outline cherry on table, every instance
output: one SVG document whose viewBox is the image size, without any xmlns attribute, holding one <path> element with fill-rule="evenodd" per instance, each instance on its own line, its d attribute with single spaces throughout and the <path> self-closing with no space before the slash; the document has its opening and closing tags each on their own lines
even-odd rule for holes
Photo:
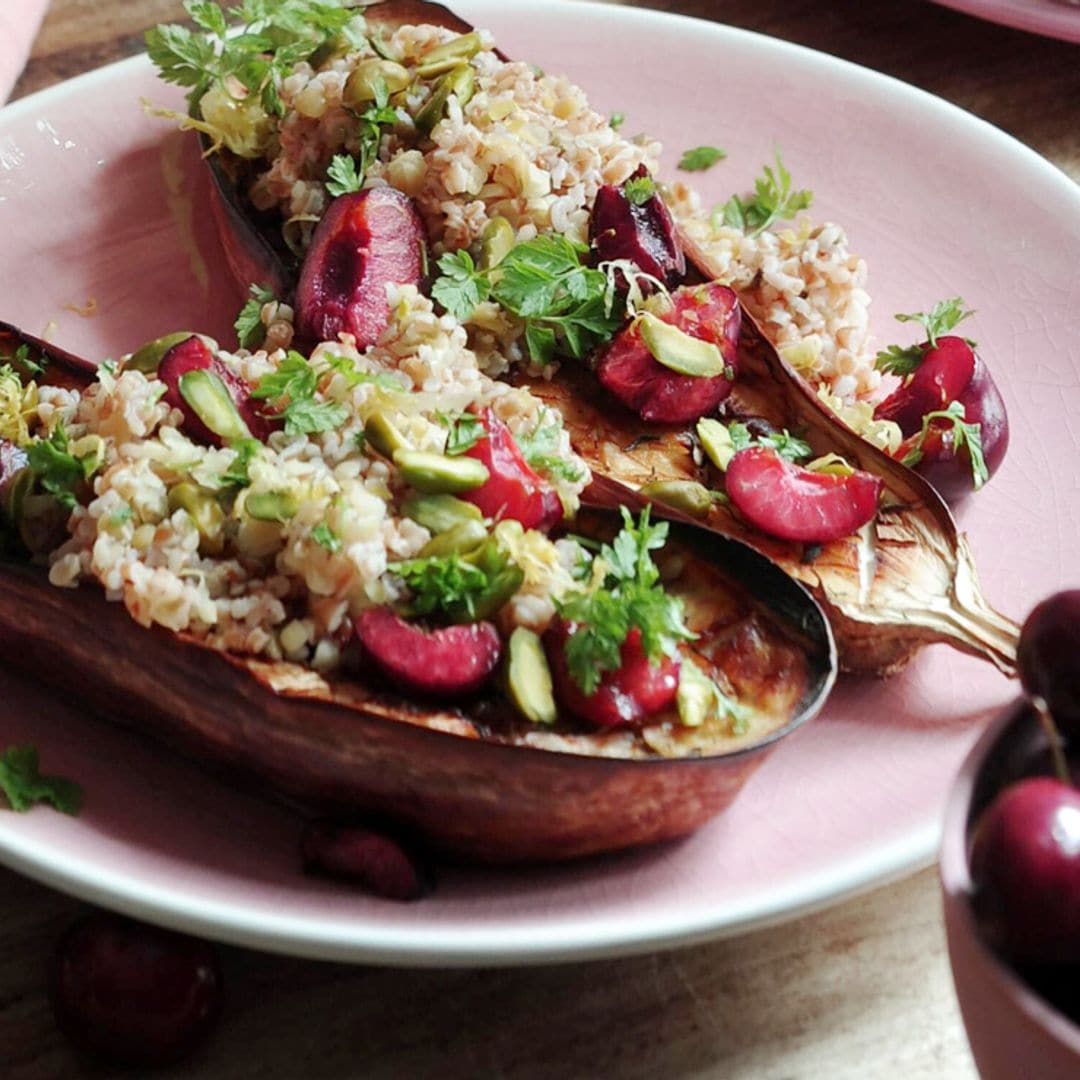
<svg viewBox="0 0 1080 1080">
<path fill-rule="evenodd" d="M 222 978 L 216 949 L 206 941 L 106 912 L 93 912 L 76 920 L 61 937 L 54 952 L 50 974 L 50 997 L 58 1027 L 80 1051 L 120 1064 L 150 1066 L 178 1061 L 189 1054 L 207 1037 L 217 1021 L 222 998 Z"/>
</svg>

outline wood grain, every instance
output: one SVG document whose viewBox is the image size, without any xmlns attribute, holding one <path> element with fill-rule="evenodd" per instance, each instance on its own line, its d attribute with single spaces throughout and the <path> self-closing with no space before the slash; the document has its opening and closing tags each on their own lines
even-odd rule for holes
<svg viewBox="0 0 1080 1080">
<path fill-rule="evenodd" d="M 234 1078 L 377 1077 L 689 1077 L 950 1080 L 975 1076 L 947 969 L 935 873 L 928 869 L 892 886 L 779 927 L 691 949 L 622 960 L 521 970 L 418 972 L 313 963 L 224 948 L 228 1006 L 216 1036 L 197 1058 L 162 1075 Z M 1080 180 L 1080 132 L 1075 109 L 1080 97 L 1080 48 L 985 23 L 931 4 L 872 0 L 654 0 L 646 6 L 705 17 L 797 42 L 882 71 L 953 101 L 1017 137 Z M 52 942 L 82 905 L 5 870 L 0 875 L 0 1075 L 7 1080 L 51 1080 L 88 1074 L 53 1027 L 45 989 L 45 966 Z M 178 0 L 54 0 L 16 97 L 141 49 L 144 28 L 184 14 Z"/>
</svg>

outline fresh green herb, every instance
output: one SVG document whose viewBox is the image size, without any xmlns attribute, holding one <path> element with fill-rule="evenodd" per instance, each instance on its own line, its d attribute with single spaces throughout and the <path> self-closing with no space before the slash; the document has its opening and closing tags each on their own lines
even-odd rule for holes
<svg viewBox="0 0 1080 1080">
<path fill-rule="evenodd" d="M 431 296 L 459 322 L 467 320 L 479 304 L 486 300 L 490 294 L 491 286 L 487 273 L 477 268 L 470 253 L 464 249 L 442 255 L 437 263 L 442 275 L 434 283 L 431 290 Z"/>
<path fill-rule="evenodd" d="M 361 429 L 356 432 L 353 437 L 353 441 L 354 447 L 361 453 L 365 453 L 367 446 L 367 437 L 365 432 Z"/>
<path fill-rule="evenodd" d="M 219 478 L 220 485 L 227 487 L 247 487 L 251 483 L 249 467 L 263 444 L 259 440 L 252 438 L 242 438 L 232 441 L 229 445 L 236 455 L 229 467 Z"/>
<path fill-rule="evenodd" d="M 787 429 L 758 436 L 753 434 L 745 424 L 738 422 L 728 424 L 728 431 L 731 438 L 733 453 L 752 447 L 759 446 L 773 449 L 781 457 L 792 462 L 796 462 L 808 459 L 814 454 L 809 444 L 788 432 Z"/>
<path fill-rule="evenodd" d="M 334 0 L 249 0 L 228 9 L 243 29 L 238 34 L 229 34 L 222 5 L 204 0 L 186 0 L 185 9 L 198 28 L 194 30 L 178 25 L 161 25 L 146 32 L 147 49 L 163 80 L 188 88 L 188 106 L 194 106 L 212 85 L 224 86 L 229 78 L 237 80 L 249 95 L 257 96 L 266 112 L 282 116 L 284 111 L 279 92 L 280 84 L 298 62 L 307 59 L 324 46 L 341 37 L 357 46 L 362 40 L 363 17 L 356 9 Z"/>
<path fill-rule="evenodd" d="M 694 639 L 684 622 L 681 600 L 667 593 L 659 581 L 660 575 L 650 553 L 664 546 L 668 532 L 668 522 L 650 523 L 648 506 L 636 524 L 626 507 L 622 508 L 623 528 L 611 544 L 602 545 L 599 555 L 606 572 L 602 582 L 589 589 L 569 594 L 555 604 L 562 618 L 579 626 L 566 643 L 566 659 L 571 676 L 586 695 L 595 692 L 604 672 L 616 670 L 621 666 L 621 647 L 632 627 L 640 629 L 642 646 L 651 663 L 656 663 L 663 656 L 674 656 L 680 642 Z"/>
<path fill-rule="evenodd" d="M 250 298 L 241 309 L 234 323 L 239 346 L 251 350 L 259 348 L 264 343 L 266 328 L 262 321 L 261 314 L 263 305 L 275 299 L 273 292 L 266 287 L 254 283 L 249 286 Z"/>
<path fill-rule="evenodd" d="M 929 313 L 920 312 L 895 314 L 895 319 L 900 322 L 916 322 L 923 326 L 927 337 L 927 342 L 909 346 L 891 345 L 877 353 L 874 366 L 880 371 L 902 377 L 912 374 L 921 364 L 928 349 L 936 347 L 939 337 L 950 332 L 964 319 L 974 314 L 973 310 L 966 310 L 963 299 L 957 296 L 938 302 Z M 970 339 L 964 339 L 974 348 L 977 344 Z"/>
<path fill-rule="evenodd" d="M 342 540 L 326 522 L 321 522 L 312 529 L 311 536 L 313 540 L 332 554 L 338 553 L 342 547 Z"/>
<path fill-rule="evenodd" d="M 562 427 L 559 423 L 544 424 L 542 415 L 541 421 L 531 434 L 514 436 L 527 463 L 534 469 L 547 475 L 561 478 L 572 483 L 582 480 L 583 468 L 577 463 L 560 456 Z"/>
<path fill-rule="evenodd" d="M 73 509 L 77 503 L 75 491 L 92 476 L 100 464 L 100 460 L 94 455 L 78 458 L 71 454 L 67 432 L 63 424 L 58 422 L 48 439 L 36 439 L 27 448 L 28 463 L 43 489 L 56 497 L 64 508 Z"/>
<path fill-rule="evenodd" d="M 264 375 L 251 393 L 252 398 L 270 400 L 283 422 L 286 435 L 310 434 L 336 429 L 348 420 L 348 410 L 337 402 L 315 401 L 318 378 L 317 374 L 308 361 L 296 351 L 290 350 L 276 371 Z"/>
<path fill-rule="evenodd" d="M 132 519 L 134 515 L 133 509 L 128 504 L 123 504 L 115 509 L 106 517 L 105 521 L 106 527 L 112 529 L 117 528 L 126 522 Z"/>
<path fill-rule="evenodd" d="M 488 589 L 489 577 L 482 569 L 457 554 L 414 559 L 389 565 L 388 569 L 400 576 L 411 592 L 410 611 L 419 616 L 427 615 L 460 605 L 471 618 L 478 600 Z"/>
<path fill-rule="evenodd" d="M 687 150 L 683 154 L 678 164 L 679 169 L 685 171 L 702 171 L 707 170 L 727 156 L 725 151 L 719 148 L 706 145 Z"/>
<path fill-rule="evenodd" d="M 958 296 L 938 302 L 929 313 L 921 312 L 895 315 L 895 319 L 900 322 L 916 322 L 923 326 L 926 332 L 929 346 L 936 347 L 938 337 L 947 334 L 965 319 L 974 314 L 974 310 L 965 310 L 964 300 Z M 975 343 L 968 339 L 969 343 L 974 347 Z"/>
<path fill-rule="evenodd" d="M 580 359 L 599 344 L 609 339 L 622 324 L 622 313 L 607 300 L 607 274 L 582 264 L 582 257 L 589 249 L 576 245 L 563 236 L 541 236 L 515 246 L 496 267 L 488 271 L 479 271 L 466 251 L 443 257 L 438 262 L 444 275 L 436 281 L 431 294 L 459 321 L 468 318 L 479 302 L 490 297 L 524 322 L 525 340 L 530 356 L 539 363 L 549 364 L 559 352 Z"/>
<path fill-rule="evenodd" d="M 634 205 L 641 206 L 648 202 L 656 195 L 657 189 L 656 184 L 652 177 L 647 175 L 632 177 L 626 181 L 623 187 L 623 191 L 627 199 Z"/>
<path fill-rule="evenodd" d="M 389 89 L 381 79 L 375 86 L 375 102 L 359 118 L 359 167 L 355 171 L 357 175 L 357 187 L 350 190 L 358 190 L 371 166 L 377 158 L 379 148 L 384 130 L 397 124 L 398 118 L 396 110 L 389 105 Z"/>
<path fill-rule="evenodd" d="M 466 452 L 487 436 L 487 432 L 480 418 L 470 413 L 460 413 L 450 414 L 439 412 L 435 415 L 439 422 L 449 430 L 445 452 L 449 456 L 457 456 Z"/>
<path fill-rule="evenodd" d="M 347 154 L 336 154 L 327 169 L 327 178 L 326 187 L 329 194 L 335 197 L 360 190 L 363 183 L 363 177 L 358 173 L 355 159 Z"/>
<path fill-rule="evenodd" d="M 812 192 L 808 190 L 791 191 L 791 177 L 777 152 L 775 158 L 776 170 L 769 166 L 764 166 L 763 175 L 755 181 L 755 196 L 747 201 L 734 194 L 722 208 L 723 221 L 727 225 L 747 231 L 750 236 L 758 236 L 774 222 L 791 219 L 799 210 L 808 209 L 812 202 Z"/>
<path fill-rule="evenodd" d="M 37 749 L 31 745 L 12 745 L 0 754 L 0 787 L 11 808 L 18 812 L 25 812 L 38 803 L 46 802 L 62 813 L 73 815 L 78 813 L 83 800 L 82 789 L 73 781 L 64 777 L 43 775 L 39 772 L 39 758 Z"/>
<path fill-rule="evenodd" d="M 612 129 L 617 131 L 625 123 L 625 115 L 621 112 L 613 112 L 609 118 L 609 125 Z"/>
<path fill-rule="evenodd" d="M 32 377 L 42 374 L 45 369 L 43 364 L 37 362 L 31 357 L 29 344 L 24 342 L 20 344 L 10 356 L 0 357 L 7 364 L 18 364 L 26 374 Z"/>
<path fill-rule="evenodd" d="M 115 376 L 118 369 L 118 365 L 116 360 L 111 358 L 107 358 L 99 364 L 99 370 L 100 370 L 111 376 Z"/>
<path fill-rule="evenodd" d="M 974 491 L 979 489 L 989 480 L 989 472 L 985 462 L 981 439 L 981 424 L 966 422 L 965 409 L 961 402 L 953 401 L 943 410 L 929 412 L 923 416 L 921 431 L 902 460 L 903 465 L 916 467 L 924 456 L 924 445 L 932 426 L 940 430 L 951 426 L 953 430 L 953 448 L 958 454 L 966 445 L 972 469 Z"/>
</svg>

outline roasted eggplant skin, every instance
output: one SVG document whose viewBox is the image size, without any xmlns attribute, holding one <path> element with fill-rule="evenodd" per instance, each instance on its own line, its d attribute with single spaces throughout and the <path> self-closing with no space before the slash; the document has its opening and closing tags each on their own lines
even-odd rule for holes
<svg viewBox="0 0 1080 1080">
<path fill-rule="evenodd" d="M 703 523 L 714 531 L 745 540 L 805 584 L 828 614 L 837 640 L 842 671 L 885 677 L 903 669 L 924 645 L 940 641 L 991 663 L 1008 677 L 1016 677 L 1015 655 L 1019 626 L 995 610 L 983 597 L 971 551 L 942 499 L 927 481 L 860 438 L 827 410 L 797 373 L 784 362 L 744 307 L 739 372 L 729 404 L 775 419 L 778 426 L 807 433 L 816 453 L 838 452 L 860 468 L 882 477 L 887 485 L 883 508 L 868 534 L 830 543 L 819 553 L 760 534 L 719 503 Z M 531 390 L 562 411 L 576 451 L 587 459 L 597 480 L 582 498 L 596 506 L 613 506 L 626 488 L 662 480 L 708 479 L 691 455 L 692 437 L 685 429 L 648 425 L 605 395 L 599 400 L 594 376 L 570 370 L 567 364 L 556 380 L 532 380 Z M 277 240 L 280 228 L 253 213 L 223 166 L 210 155 L 211 198 L 226 258 L 239 284 L 270 282 L 281 297 L 290 294 L 296 279 L 295 258 Z M 370 25 L 391 28 L 408 23 L 432 23 L 463 34 L 474 28 L 442 5 L 421 0 L 385 0 L 365 10 Z M 683 238 L 687 262 L 703 281 L 715 278 L 706 256 Z"/>
<path fill-rule="evenodd" d="M 120 604 L 108 602 L 98 588 L 59 589 L 50 585 L 42 567 L 19 562 L 0 563 L 0 646 L 16 668 L 108 720 L 156 738 L 200 762 L 235 775 L 314 814 L 372 814 L 417 831 L 434 852 L 471 862 L 520 863 L 563 860 L 685 836 L 722 811 L 781 738 L 817 714 L 836 680 L 836 651 L 828 621 L 804 588 L 748 546 L 675 521 L 671 533 L 685 549 L 718 563 L 779 621 L 806 657 L 805 690 L 784 725 L 744 749 L 702 757 L 638 758 L 603 756 L 602 736 L 580 735 L 580 752 L 545 749 L 492 738 L 467 712 L 407 700 L 348 677 L 329 682 L 310 669 L 222 653 L 189 636 L 137 625 Z M 47 361 L 48 381 L 78 386 L 90 380 L 93 365 L 0 323 L 0 352 L 30 342 L 38 361 Z M 647 500 L 626 489 L 624 504 L 638 510 Z"/>
</svg>

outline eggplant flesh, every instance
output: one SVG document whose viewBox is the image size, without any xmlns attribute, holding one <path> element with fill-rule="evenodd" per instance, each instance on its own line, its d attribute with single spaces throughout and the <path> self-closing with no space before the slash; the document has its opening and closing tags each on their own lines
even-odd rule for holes
<svg viewBox="0 0 1080 1080">
<path fill-rule="evenodd" d="M 693 650 L 709 657 L 753 707 L 757 722 L 749 736 L 681 727 L 673 715 L 643 731 L 583 731 L 580 724 L 561 720 L 548 729 L 516 718 L 497 690 L 456 706 L 410 699 L 353 670 L 328 678 L 306 667 L 224 653 L 189 635 L 142 627 L 93 585 L 61 590 L 49 584 L 43 567 L 23 561 L 0 562 L 0 639 L 14 666 L 105 718 L 146 733 L 215 768 L 236 773 L 313 813 L 373 814 L 418 831 L 432 848 L 450 856 L 490 863 L 565 859 L 683 836 L 723 810 L 777 742 L 820 710 L 836 678 L 836 651 L 827 619 L 805 589 L 749 546 L 675 520 L 664 556 L 690 585 L 686 620 L 701 634 Z M 11 357 L 20 343 L 31 346 L 31 358 L 47 368 L 41 380 L 78 388 L 92 380 L 94 365 L 0 323 L 0 353 Z M 617 528 L 617 514 L 587 509 L 572 526 L 588 535 L 609 539 Z M 626 489 L 621 503 L 640 510 L 648 501 Z"/>
<path fill-rule="evenodd" d="M 798 374 L 784 362 L 744 307 L 739 373 L 729 407 L 766 418 L 805 437 L 818 455 L 836 451 L 854 465 L 884 478 L 886 495 L 874 523 L 855 536 L 824 545 L 820 551 L 781 541 L 753 529 L 730 508 L 716 503 L 703 524 L 716 532 L 739 538 L 769 556 L 810 589 L 829 617 L 836 637 L 842 670 L 885 677 L 903 668 L 922 646 L 939 641 L 989 662 L 1013 678 L 1019 626 L 992 608 L 983 595 L 970 548 L 943 501 L 926 481 L 856 435 L 821 403 Z M 529 388 L 562 412 L 576 451 L 588 461 L 597 479 L 585 497 L 598 505 L 614 505 L 625 485 L 634 489 L 652 481 L 693 478 L 708 481 L 707 470 L 694 460 L 692 436 L 685 430 L 650 426 L 603 395 L 592 376 L 565 366 L 554 380 L 534 380 Z M 253 215 L 237 185 L 212 157 L 214 208 L 230 266 L 244 288 L 252 281 L 273 281 L 282 296 L 292 290 L 297 272 L 274 248 L 273 226 Z M 463 33 L 473 28 L 441 5 L 414 0 L 388 0 L 367 10 L 369 24 L 391 28 L 410 22 L 432 23 Z M 716 277 L 703 253 L 684 241 L 687 257 L 706 280 Z"/>
</svg>

